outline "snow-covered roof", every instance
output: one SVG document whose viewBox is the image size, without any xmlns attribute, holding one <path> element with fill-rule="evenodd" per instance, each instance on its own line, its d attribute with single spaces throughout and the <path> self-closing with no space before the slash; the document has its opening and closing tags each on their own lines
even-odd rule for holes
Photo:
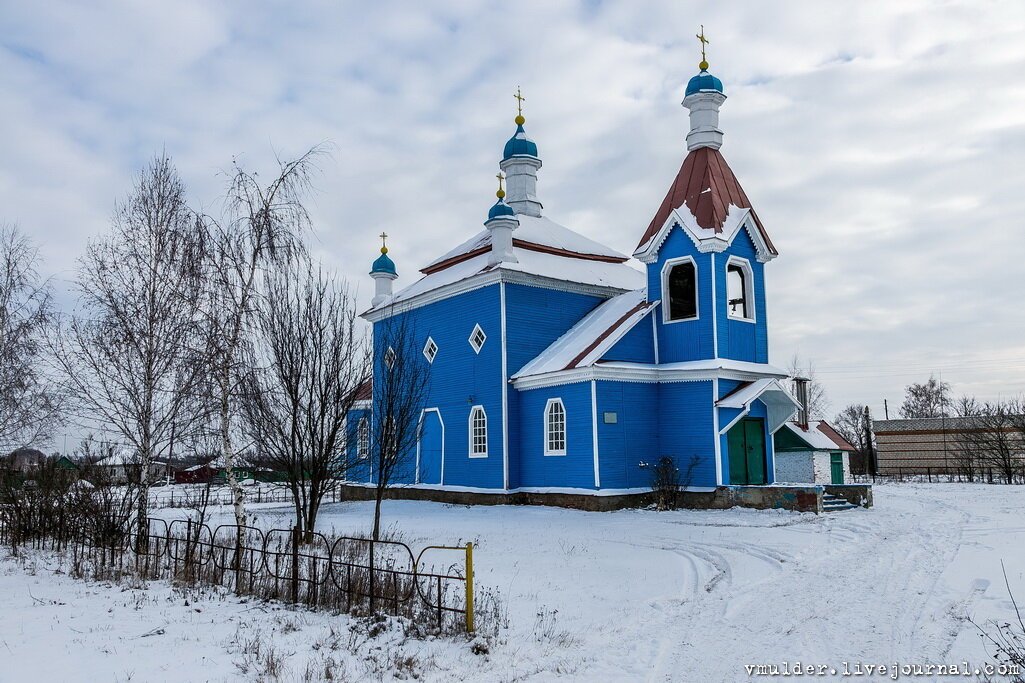
<svg viewBox="0 0 1025 683">
<path fill-rule="evenodd" d="M 624 263 L 613 263 L 587 259 L 576 258 L 515 247 L 512 250 L 519 262 L 488 263 L 489 251 L 434 272 L 398 292 L 375 307 L 371 311 L 385 309 L 397 303 L 410 300 L 440 288 L 462 282 L 479 275 L 500 271 L 523 273 L 568 282 L 627 291 L 643 287 L 645 283 L 645 274 Z"/>
<path fill-rule="evenodd" d="M 793 416 L 799 407 L 798 401 L 780 384 L 779 379 L 767 377 L 739 385 L 736 389 L 717 401 L 715 405 L 720 408 L 727 408 L 747 410 L 755 399 L 759 400 L 766 406 L 768 427 L 770 432 L 775 432 Z M 732 423 L 723 427 L 721 431 L 725 432 L 731 427 Z M 741 418 L 746 413 L 742 412 L 734 421 Z"/>
<path fill-rule="evenodd" d="M 786 427 L 810 446 L 817 450 L 827 450 L 834 451 L 838 449 L 851 451 L 855 448 L 841 436 L 825 421 L 809 421 L 807 431 L 798 424 L 791 421 L 786 423 Z"/>
<path fill-rule="evenodd" d="M 604 302 L 593 310 L 539 355 L 514 374 L 514 378 L 589 366 L 597 361 L 659 302 L 646 302 L 646 290 L 639 289 L 616 296 Z"/>
<path fill-rule="evenodd" d="M 555 222 L 545 216 L 537 217 L 517 213 L 519 227 L 513 232 L 514 244 L 522 243 L 516 246 L 537 246 L 574 254 L 623 261 L 628 260 L 628 256 L 606 246 Z M 484 229 L 471 238 L 433 261 L 423 268 L 422 272 L 429 273 L 447 262 L 470 253 L 490 247 L 491 239 L 490 230 Z"/>
</svg>

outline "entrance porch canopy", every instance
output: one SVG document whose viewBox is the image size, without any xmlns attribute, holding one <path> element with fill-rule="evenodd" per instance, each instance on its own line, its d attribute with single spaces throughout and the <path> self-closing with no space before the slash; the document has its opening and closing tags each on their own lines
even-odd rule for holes
<svg viewBox="0 0 1025 683">
<path fill-rule="evenodd" d="M 724 434 L 736 423 L 749 413 L 752 402 L 759 399 L 766 406 L 767 426 L 770 433 L 774 433 L 795 415 L 801 404 L 782 385 L 777 378 L 764 378 L 742 384 L 715 403 L 717 408 L 739 409 L 741 412 L 720 429 L 720 434 Z"/>
</svg>

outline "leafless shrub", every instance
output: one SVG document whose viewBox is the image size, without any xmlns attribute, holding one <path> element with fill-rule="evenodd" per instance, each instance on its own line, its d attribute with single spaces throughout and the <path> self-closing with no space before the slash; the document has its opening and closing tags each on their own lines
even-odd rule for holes
<svg viewBox="0 0 1025 683">
<path fill-rule="evenodd" d="M 982 638 L 993 650 L 994 664 L 999 668 L 1005 668 L 1008 677 L 999 679 L 1017 683 L 1025 683 L 1025 621 L 1011 589 L 1003 563 L 1001 563 L 1004 578 L 1014 611 L 1014 619 L 1000 622 L 990 621 L 985 629 L 973 621 Z"/>
</svg>

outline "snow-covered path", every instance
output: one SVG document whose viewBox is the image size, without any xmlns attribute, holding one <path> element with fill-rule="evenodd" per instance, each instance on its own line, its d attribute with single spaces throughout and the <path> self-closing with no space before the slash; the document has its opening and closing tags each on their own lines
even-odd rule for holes
<svg viewBox="0 0 1025 683">
<path fill-rule="evenodd" d="M 464 644 L 438 641 L 415 644 L 419 652 L 433 660 L 427 680 L 463 680 L 471 671 L 475 680 L 686 681 L 750 681 L 742 665 L 795 662 L 840 668 L 843 662 L 922 664 L 968 661 L 979 665 L 987 658 L 968 614 L 978 622 L 1009 618 L 1011 607 L 1001 573 L 1001 558 L 1020 598 L 1025 596 L 1025 487 L 970 485 L 887 484 L 876 487 L 876 508 L 823 515 L 754 510 L 594 513 L 538 507 L 467 507 L 408 501 L 387 501 L 384 516 L 414 546 L 476 540 L 477 585 L 498 589 L 508 609 L 510 628 L 488 656 L 473 655 Z M 46 591 L 77 590 L 71 581 L 0 574 L 0 615 L 14 610 L 22 623 L 39 605 L 7 591 L 16 584 L 32 583 L 33 597 L 47 599 Z M 322 523 L 340 534 L 365 531 L 371 518 L 367 503 L 344 503 L 326 507 Z M 243 673 L 181 661 L 159 680 L 239 680 Z M 301 672 L 309 655 L 300 644 L 315 642 L 325 618 L 305 618 L 307 634 L 289 644 L 287 667 Z M 57 659 L 89 643 L 79 634 L 66 634 L 57 625 L 50 629 L 48 649 Z M 30 647 L 8 624 L 0 620 L 0 655 Z M 265 505 L 258 516 L 264 527 L 288 526 L 288 509 Z M 202 651 L 210 662 L 226 637 L 224 629 L 214 625 Z M 239 610 L 228 603 L 217 602 L 203 609 L 213 624 L 220 609 L 226 621 Z M 119 658 L 133 657 L 133 640 L 116 643 Z M 101 675 L 80 680 L 109 680 Z"/>
</svg>

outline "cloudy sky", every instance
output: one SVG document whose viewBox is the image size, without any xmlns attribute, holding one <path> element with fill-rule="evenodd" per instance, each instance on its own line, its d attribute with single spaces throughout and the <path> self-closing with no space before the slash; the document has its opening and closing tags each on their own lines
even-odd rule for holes
<svg viewBox="0 0 1025 683">
<path fill-rule="evenodd" d="M 989 399 L 1025 391 L 1025 2 L 1003 2 L 747 2 L 633 1 L 403 2 L 80 2 L 0 0 L 0 222 L 16 223 L 39 244 L 64 306 L 72 306 L 69 284 L 86 240 L 106 230 L 113 207 L 147 159 L 163 149 L 174 158 L 197 206 L 216 213 L 231 160 L 272 173 L 275 154 L 288 158 L 319 142 L 331 143 L 312 198 L 316 253 L 370 296 L 369 268 L 382 230 L 388 231 L 402 286 L 415 280 L 417 268 L 478 231 L 492 200 L 501 147 L 513 131 L 514 90 L 523 86 L 527 127 L 543 158 L 538 191 L 549 217 L 630 254 L 664 195 L 685 153 L 686 111 L 679 106 L 685 82 L 696 72 L 698 25 L 706 25 L 711 71 L 723 80 L 728 97 L 721 115 L 727 157 L 782 255 L 768 266 L 771 360 L 785 365 L 794 352 L 815 362 L 835 410 L 851 402 L 899 404 L 904 384 L 938 373 L 958 391 Z"/>
</svg>

